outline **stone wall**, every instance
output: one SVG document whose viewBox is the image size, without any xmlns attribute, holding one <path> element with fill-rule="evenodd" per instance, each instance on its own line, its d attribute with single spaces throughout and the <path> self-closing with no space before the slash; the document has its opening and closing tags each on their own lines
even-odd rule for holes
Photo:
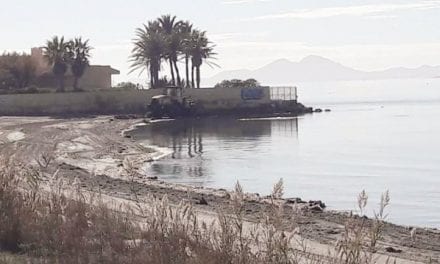
<svg viewBox="0 0 440 264">
<path fill-rule="evenodd" d="M 258 99 L 247 99 L 247 100 L 243 98 L 243 90 L 233 88 L 229 89 L 223 88 L 201 89 L 190 89 L 184 90 L 184 96 L 193 99 L 194 101 L 202 103 L 206 109 L 224 109 L 253 108 L 258 107 L 265 104 L 270 104 L 270 91 L 269 87 L 265 88 L 261 88 L 262 92 L 262 97 Z"/>
<path fill-rule="evenodd" d="M 0 95 L 0 115 L 70 115 L 93 114 L 105 114 L 144 113 L 153 96 L 166 93 L 164 89 L 151 89 L 149 90 L 117 90 L 95 91 L 71 93 L 16 94 L 10 95 Z M 242 89 L 229 89 L 219 88 L 217 89 L 187 89 L 183 90 L 183 96 L 190 98 L 197 103 L 202 105 L 206 109 L 210 111 L 231 111 L 244 108 L 251 109 L 270 104 L 270 93 L 269 88 L 262 88 L 261 94 L 257 94 L 257 98 L 243 98 L 243 94 Z"/>
<path fill-rule="evenodd" d="M 146 90 L 144 91 L 106 91 L 67 93 L 24 94 L 4 95 L 0 95 L 0 115 L 70 115 L 93 114 L 108 114 L 131 113 L 141 113 L 146 111 L 147 99 L 161 92 L 154 90 Z"/>
</svg>

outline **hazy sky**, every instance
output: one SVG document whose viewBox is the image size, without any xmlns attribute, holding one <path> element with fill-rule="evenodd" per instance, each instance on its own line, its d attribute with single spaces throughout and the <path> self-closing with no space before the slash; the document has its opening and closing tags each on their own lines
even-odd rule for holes
<svg viewBox="0 0 440 264">
<path fill-rule="evenodd" d="M 140 0 L 80 0 L 70 1 L 48 0 L 0 0 L 0 50 L 20 50 L 27 51 L 30 47 L 43 45 L 45 40 L 54 35 L 63 35 L 67 37 L 82 36 L 89 39 L 94 48 L 92 62 L 96 64 L 109 64 L 122 71 L 117 81 L 128 78 L 135 79 L 138 74 L 127 75 L 129 65 L 128 60 L 135 28 L 162 14 L 173 14 L 184 20 L 190 20 L 199 28 L 208 31 L 208 35 L 217 45 L 218 59 L 221 69 L 211 69 L 207 66 L 202 69 L 207 77 L 219 71 L 244 68 L 255 69 L 280 58 L 298 60 L 310 54 L 321 55 L 358 69 L 365 70 L 383 69 L 394 66 L 416 67 L 425 64 L 440 65 L 440 0 L 385 1 L 297 0 L 162 0 L 158 1 Z"/>
</svg>

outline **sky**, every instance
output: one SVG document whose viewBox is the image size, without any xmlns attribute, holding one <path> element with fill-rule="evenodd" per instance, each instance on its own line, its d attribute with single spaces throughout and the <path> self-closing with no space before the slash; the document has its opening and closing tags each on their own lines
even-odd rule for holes
<svg viewBox="0 0 440 264">
<path fill-rule="evenodd" d="M 440 65 L 440 0 L 417 0 L 377 1 L 353 0 L 349 1 L 333 0 L 165 0 L 158 1 L 142 0 L 80 0 L 70 1 L 48 0 L 0 0 L 0 51 L 29 51 L 31 47 L 43 45 L 47 39 L 55 35 L 63 35 L 67 38 L 78 36 L 89 39 L 93 49 L 92 64 L 109 65 L 120 70 L 121 74 L 115 78 L 115 82 L 125 81 L 144 82 L 147 76 L 136 73 L 129 74 L 129 58 L 135 29 L 163 14 L 172 14 L 183 20 L 190 20 L 197 27 L 208 32 L 208 36 L 216 45 L 217 58 L 216 62 L 221 67 L 212 69 L 208 66 L 202 67 L 202 76 L 209 77 L 224 70 L 245 69 L 256 69 L 281 58 L 297 61 L 309 55 L 320 55 L 360 70 L 379 70 L 397 66 L 416 67 L 423 65 Z"/>
</svg>

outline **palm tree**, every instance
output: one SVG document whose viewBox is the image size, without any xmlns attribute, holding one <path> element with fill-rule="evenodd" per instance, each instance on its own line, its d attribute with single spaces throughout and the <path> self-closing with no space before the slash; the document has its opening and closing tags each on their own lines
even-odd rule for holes
<svg viewBox="0 0 440 264">
<path fill-rule="evenodd" d="M 58 82 L 58 86 L 57 91 L 60 92 L 64 92 L 64 76 L 68 68 L 68 63 L 70 60 L 70 55 L 68 51 L 69 49 L 69 42 L 65 42 L 63 37 L 54 36 L 52 39 L 47 41 L 45 47 L 43 47 L 43 54 L 46 59 L 52 67 L 52 71 L 56 78 Z"/>
<path fill-rule="evenodd" d="M 184 21 L 186 22 L 181 22 L 179 27 L 179 31 L 182 37 L 183 41 L 183 51 L 185 59 L 185 63 L 186 83 L 186 87 L 190 87 L 189 64 L 189 62 L 191 54 L 191 36 L 193 29 L 193 25 L 188 21 Z"/>
<path fill-rule="evenodd" d="M 159 83 L 159 73 L 161 69 L 162 60 L 168 62 L 170 68 L 171 78 L 171 84 L 176 85 L 177 78 L 177 85 L 181 86 L 181 79 L 177 62 L 182 55 L 184 56 L 186 69 L 186 87 L 196 87 L 200 88 L 200 69 L 203 63 L 216 66 L 218 65 L 209 61 L 215 54 L 213 51 L 214 47 L 206 37 L 206 33 L 198 30 L 193 30 L 193 25 L 189 22 L 177 21 L 176 16 L 164 15 L 154 21 L 150 21 L 142 28 L 136 29 L 136 37 L 133 42 L 134 46 L 130 59 L 132 72 L 139 69 L 148 70 L 150 75 L 150 84 L 153 89 L 163 82 Z M 191 63 L 191 80 L 190 77 L 190 61 Z"/>
<path fill-rule="evenodd" d="M 141 74 L 145 69 L 149 71 L 150 79 L 150 88 L 156 88 L 159 81 L 159 74 L 161 67 L 161 63 L 164 55 L 165 49 L 165 40 L 163 36 L 160 31 L 160 26 L 158 22 L 149 22 L 147 26 L 144 24 L 143 28 L 138 28 L 136 31 L 136 37 L 133 42 L 134 46 L 131 57 L 130 61 L 132 62 L 131 68 L 132 68 L 131 72 L 141 69 Z"/>
<path fill-rule="evenodd" d="M 181 81 L 179 71 L 177 64 L 178 56 L 182 49 L 182 38 L 179 29 L 181 22 L 176 20 L 176 16 L 164 15 L 157 19 L 161 26 L 162 31 L 166 40 L 166 56 L 169 62 L 171 75 L 172 80 L 171 80 L 174 85 L 176 84 L 175 80 L 177 79 L 177 85 L 181 86 L 180 85 Z"/>
<path fill-rule="evenodd" d="M 192 86 L 200 89 L 200 69 L 204 61 L 210 66 L 218 66 L 218 65 L 208 60 L 215 58 L 216 53 L 213 51 L 215 47 L 211 43 L 206 36 L 206 32 L 202 31 L 194 30 L 191 36 L 190 42 L 191 42 L 190 46 L 191 48 L 190 52 L 191 56 L 192 66 Z M 194 69 L 196 72 L 196 85 L 195 87 L 194 80 Z"/>
<path fill-rule="evenodd" d="M 73 39 L 69 46 L 69 51 L 71 58 L 71 69 L 74 76 L 74 80 L 73 87 L 76 92 L 78 89 L 78 81 L 83 75 L 85 71 L 89 65 L 90 52 L 93 48 L 88 44 L 89 40 L 83 41 L 81 37 Z"/>
<path fill-rule="evenodd" d="M 178 69 L 177 63 L 179 55 L 182 49 L 182 39 L 178 32 L 174 32 L 168 39 L 168 48 L 171 60 L 172 63 L 176 74 L 177 85 L 180 86 L 181 84 L 181 80 L 179 68 Z"/>
</svg>

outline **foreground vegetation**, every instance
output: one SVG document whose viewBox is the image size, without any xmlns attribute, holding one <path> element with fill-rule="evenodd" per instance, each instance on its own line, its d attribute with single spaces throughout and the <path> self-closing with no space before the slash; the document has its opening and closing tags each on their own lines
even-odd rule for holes
<svg viewBox="0 0 440 264">
<path fill-rule="evenodd" d="M 136 206 L 115 205 L 96 194 L 82 193 L 78 179 L 71 185 L 63 185 L 63 180 L 55 173 L 45 180 L 43 173 L 50 160 L 40 159 L 39 169 L 6 160 L 1 161 L 0 168 L 0 251 L 10 253 L 0 257 L 7 264 L 9 260 L 38 263 L 290 263 L 375 263 L 374 253 L 383 228 L 383 212 L 389 201 L 387 193 L 383 196 L 380 210 L 373 225 L 366 225 L 363 218 L 353 217 L 346 222 L 346 231 L 337 243 L 334 252 L 329 252 L 327 256 L 317 256 L 308 251 L 306 242 L 300 238 L 301 232 L 294 222 L 289 228 L 281 227 L 283 185 L 282 181 L 274 186 L 269 205 L 272 211 L 266 213 L 260 223 L 251 224 L 243 219 L 245 195 L 239 183 L 230 195 L 232 214 L 228 215 L 219 212 L 213 224 L 204 222 L 190 204 L 183 202 L 177 206 L 170 205 L 166 196 L 158 198 L 150 197 L 145 201 L 137 199 Z M 359 208 L 364 209 L 368 198 L 364 192 L 359 197 Z M 16 258 L 10 256 L 21 256 Z"/>
</svg>

